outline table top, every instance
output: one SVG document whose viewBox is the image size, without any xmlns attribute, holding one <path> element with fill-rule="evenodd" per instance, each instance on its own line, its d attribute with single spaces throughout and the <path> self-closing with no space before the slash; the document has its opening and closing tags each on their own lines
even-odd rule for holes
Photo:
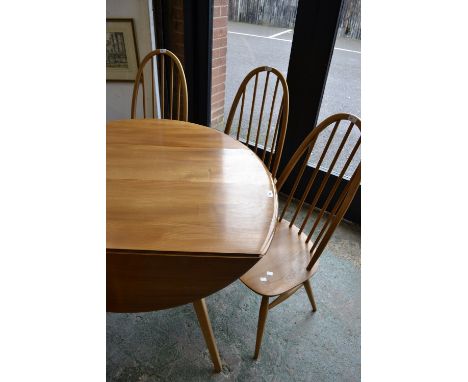
<svg viewBox="0 0 468 382">
<path fill-rule="evenodd" d="M 211 254 L 261 256 L 266 253 L 275 229 L 278 208 L 276 190 L 272 177 L 263 164 L 251 150 L 236 140 L 214 129 L 186 122 L 166 120 L 147 119 L 114 121 L 107 123 L 107 252 L 129 251 L 148 254 L 169 253 Z"/>
</svg>

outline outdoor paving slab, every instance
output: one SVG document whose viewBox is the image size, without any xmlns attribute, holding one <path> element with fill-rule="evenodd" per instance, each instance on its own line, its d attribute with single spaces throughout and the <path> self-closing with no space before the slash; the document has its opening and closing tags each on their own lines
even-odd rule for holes
<svg viewBox="0 0 468 382">
<path fill-rule="evenodd" d="M 237 22 L 228 21 L 228 31 L 252 34 L 264 36 L 269 36 L 285 31 L 292 29 L 290 28 L 284 28 L 267 26 Z"/>
</svg>

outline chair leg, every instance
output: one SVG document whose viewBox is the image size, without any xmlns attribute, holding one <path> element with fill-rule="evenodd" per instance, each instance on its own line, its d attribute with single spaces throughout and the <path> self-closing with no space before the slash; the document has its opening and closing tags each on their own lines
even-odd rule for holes
<svg viewBox="0 0 468 382">
<path fill-rule="evenodd" d="M 204 338 L 207 346 L 209 350 L 214 367 L 216 372 L 221 372 L 222 367 L 221 362 L 216 343 L 213 333 L 212 328 L 208 314 L 205 300 L 201 299 L 193 302 L 193 304 Z"/>
<path fill-rule="evenodd" d="M 303 284 L 306 291 L 312 307 L 313 312 L 315 312 L 317 309 L 313 294 L 310 282 L 310 280 L 306 280 Z"/>
<path fill-rule="evenodd" d="M 269 297 L 265 296 L 262 296 L 262 297 L 259 314 L 257 333 L 255 350 L 254 359 L 258 359 L 259 354 L 262 341 L 263 334 L 269 308 L 268 309 L 269 301 Z"/>
</svg>

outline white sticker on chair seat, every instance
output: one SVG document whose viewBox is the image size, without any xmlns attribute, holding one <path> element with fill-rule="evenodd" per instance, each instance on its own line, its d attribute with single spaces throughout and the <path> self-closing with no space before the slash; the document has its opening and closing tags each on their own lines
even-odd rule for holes
<svg viewBox="0 0 468 382">
<path fill-rule="evenodd" d="M 267 281 L 267 278 L 265 277 L 260 277 L 260 281 L 265 282 Z"/>
<path fill-rule="evenodd" d="M 266 272 L 267 276 L 272 276 L 274 273 L 272 271 L 268 271 Z"/>
</svg>

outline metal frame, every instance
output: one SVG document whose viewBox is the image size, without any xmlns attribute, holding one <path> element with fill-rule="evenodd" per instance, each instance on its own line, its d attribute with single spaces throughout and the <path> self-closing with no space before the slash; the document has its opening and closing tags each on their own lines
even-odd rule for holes
<svg viewBox="0 0 468 382">
<path fill-rule="evenodd" d="M 200 0 L 198 1 L 184 0 L 184 64 L 188 90 L 188 99 L 189 121 L 195 123 L 207 126 L 211 126 L 211 102 L 212 48 L 213 12 L 213 0 Z"/>
<path fill-rule="evenodd" d="M 296 150 L 317 123 L 318 116 L 325 87 L 339 24 L 340 13 L 342 6 L 342 0 L 299 0 L 289 63 L 287 79 L 290 95 L 289 118 L 282 158 L 280 163 L 279 174 L 283 170 Z M 359 223 L 361 219 L 360 208 L 360 188 L 344 218 Z M 286 184 L 283 190 L 287 192 L 291 185 Z M 308 166 L 306 172 L 314 169 Z"/>
</svg>

